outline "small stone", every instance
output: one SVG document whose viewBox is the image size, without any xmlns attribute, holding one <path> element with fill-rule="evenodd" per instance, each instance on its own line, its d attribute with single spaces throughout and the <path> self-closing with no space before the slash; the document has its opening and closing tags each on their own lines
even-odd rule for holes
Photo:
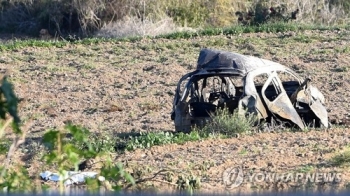
<svg viewBox="0 0 350 196">
<path fill-rule="evenodd" d="M 174 156 L 171 154 L 166 154 L 165 153 L 164 158 L 167 158 L 174 159 Z"/>
<path fill-rule="evenodd" d="M 305 157 L 305 153 L 300 153 L 295 156 L 301 157 Z"/>
</svg>

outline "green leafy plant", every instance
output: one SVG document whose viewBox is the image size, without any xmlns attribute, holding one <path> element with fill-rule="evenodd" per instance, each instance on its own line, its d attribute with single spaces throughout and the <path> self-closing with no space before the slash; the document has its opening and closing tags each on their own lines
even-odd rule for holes
<svg viewBox="0 0 350 196">
<path fill-rule="evenodd" d="M 202 131 L 206 132 L 207 133 L 216 133 L 223 134 L 229 136 L 233 136 L 238 133 L 247 133 L 253 130 L 253 127 L 257 121 L 257 117 L 253 114 L 250 114 L 246 113 L 245 115 L 241 114 L 236 110 L 235 110 L 232 115 L 227 108 L 225 108 L 217 110 L 215 116 L 213 113 L 212 118 L 212 120 L 203 127 Z"/>
<path fill-rule="evenodd" d="M 148 133 L 141 133 L 141 135 L 139 136 L 134 137 L 130 137 L 130 141 L 127 144 L 126 149 L 129 150 L 133 150 L 139 148 L 148 148 L 155 145 L 159 145 L 172 143 L 172 140 L 174 136 L 172 133 L 166 132 L 152 132 Z"/>
<path fill-rule="evenodd" d="M 161 145 L 173 143 L 182 144 L 188 141 L 197 141 L 208 137 L 208 135 L 202 134 L 201 133 L 195 130 L 189 133 L 181 133 L 161 132 L 157 132 L 141 133 L 141 135 L 140 136 L 130 137 L 126 145 L 126 150 L 133 150 L 141 148 L 141 149 L 145 148 L 149 148 L 156 145 Z"/>
<path fill-rule="evenodd" d="M 0 91 L 0 118 L 3 120 L 7 120 L 7 121 L 4 125 L 1 130 L 0 135 L 1 136 L 7 124 L 12 122 L 12 127 L 16 134 L 22 133 L 19 127 L 20 119 L 17 112 L 18 103 L 18 99 L 15 94 L 13 90 L 13 86 L 9 81 L 8 83 L 7 77 L 4 77 L 1 82 Z M 6 118 L 6 114 L 10 114 L 12 118 Z"/>
<path fill-rule="evenodd" d="M 182 26 L 187 26 L 196 27 L 202 25 L 205 21 L 206 17 L 207 19 L 209 15 L 209 7 L 206 6 L 204 1 L 200 0 L 181 0 L 183 1 L 175 2 L 177 1 L 170 2 L 169 1 L 170 5 L 167 11 L 167 14 L 172 18 L 179 24 Z"/>
<path fill-rule="evenodd" d="M 117 142 L 116 138 L 113 135 L 109 134 L 92 134 L 89 136 L 92 146 L 93 150 L 96 152 L 114 152 Z"/>
<path fill-rule="evenodd" d="M 125 181 L 133 185 L 135 184 L 135 180 L 134 179 L 128 172 L 124 170 L 123 165 L 120 163 L 115 164 L 110 162 L 110 163 L 105 166 L 101 169 L 101 174 L 107 181 L 112 183 L 111 186 L 112 189 L 116 191 L 117 191 L 121 190 L 123 181 Z"/>
<path fill-rule="evenodd" d="M 300 168 L 296 170 L 298 171 L 296 172 L 303 173 L 313 172 L 315 168 L 313 167 L 315 166 L 309 165 L 305 165 Z"/>
<path fill-rule="evenodd" d="M 330 161 L 332 165 L 337 166 L 349 166 L 350 164 L 350 147 L 347 147 L 346 149 L 341 152 L 340 152 L 334 156 L 332 158 Z"/>
<path fill-rule="evenodd" d="M 51 130 L 44 134 L 43 138 L 43 142 L 46 147 L 48 151 L 46 155 L 45 154 L 43 158 L 47 164 L 51 165 L 55 165 L 58 170 L 60 177 L 64 177 L 72 165 L 74 166 L 74 170 L 78 172 L 78 167 L 82 160 L 90 159 L 95 158 L 101 154 L 101 153 L 105 153 L 104 144 L 98 144 L 98 147 L 95 142 L 91 142 L 90 133 L 88 130 L 80 126 L 74 125 L 68 125 L 64 128 L 66 128 L 72 136 L 72 140 L 68 140 L 65 136 L 64 131 Z M 112 164 L 108 164 L 107 166 L 102 167 L 100 175 L 106 179 L 113 178 L 114 180 L 119 182 L 119 178 L 124 178 L 128 182 L 134 183 L 132 177 L 128 173 L 124 171 L 122 165 L 118 164 L 116 165 Z M 119 190 L 121 187 L 120 183 L 112 186 L 112 190 Z M 64 186 L 63 188 L 64 181 L 60 181 L 60 191 L 63 192 Z M 100 188 L 101 182 L 95 181 Z M 90 180 L 89 183 L 93 182 L 93 180 Z"/>
<path fill-rule="evenodd" d="M 149 148 L 156 145 L 161 145 L 173 143 L 182 144 L 189 141 L 196 141 L 209 138 L 216 137 L 231 137 L 238 133 L 247 133 L 255 128 L 253 127 L 257 121 L 257 117 L 253 114 L 241 115 L 237 112 L 230 114 L 227 109 L 218 110 L 216 115 L 212 115 L 212 121 L 210 122 L 202 128 L 195 127 L 190 133 L 185 133 L 181 132 L 177 133 L 165 132 L 156 132 L 142 133 L 138 136 L 130 136 L 126 143 L 125 150 L 131 150 Z"/>
<path fill-rule="evenodd" d="M 4 160 L 0 160 L 1 161 L 0 170 L 0 188 L 6 192 L 19 191 L 25 191 L 34 190 L 35 188 L 31 182 L 28 172 L 21 166 L 11 167 L 11 159 L 14 154 L 18 148 L 25 140 L 25 133 L 20 128 L 20 119 L 17 112 L 18 104 L 19 100 L 15 94 L 13 86 L 7 79 L 7 77 L 3 77 L 1 81 L 0 92 L 0 151 L 0 155 L 6 155 Z M 3 138 L 5 130 L 11 128 L 15 136 L 12 142 L 9 142 L 9 140 Z"/>
<path fill-rule="evenodd" d="M 16 167 L 8 170 L 4 173 L 2 181 L 0 184 L 0 188 L 5 191 L 8 192 L 26 192 L 35 191 L 36 189 L 30 177 L 28 172 L 24 167 L 18 166 Z"/>
<path fill-rule="evenodd" d="M 89 143 L 88 143 L 90 146 L 88 146 L 86 142 L 84 141 L 78 140 L 73 137 L 71 140 L 71 142 L 76 144 L 77 147 L 81 150 L 87 150 L 91 147 L 92 151 L 96 152 L 97 153 L 105 153 L 103 152 L 110 153 L 115 152 L 115 148 L 117 144 L 117 138 L 112 135 L 113 134 L 107 133 L 100 134 L 98 133 L 91 133 L 87 131 L 85 132 L 86 136 L 88 139 Z"/>
<path fill-rule="evenodd" d="M 47 164 L 53 164 L 57 167 L 59 172 L 60 178 L 64 177 L 66 173 L 66 169 L 67 171 L 71 165 L 74 165 L 74 170 L 76 171 L 78 170 L 78 166 L 82 158 L 90 158 L 96 156 L 96 152 L 92 151 L 92 146 L 87 142 L 87 138 L 84 133 L 87 131 L 85 129 L 81 129 L 75 126 L 69 125 L 65 128 L 67 128 L 73 136 L 73 138 L 80 142 L 87 143 L 88 147 L 87 153 L 75 146 L 71 143 L 64 141 L 64 134 L 60 131 L 55 130 L 51 130 L 44 134 L 43 139 L 43 144 L 47 147 L 48 152 L 43 158 Z M 60 192 L 63 192 L 64 188 L 63 184 L 64 182 L 60 180 Z"/>
<path fill-rule="evenodd" d="M 86 183 L 88 186 L 88 190 L 93 191 L 99 191 L 101 187 L 103 187 L 107 190 L 112 191 L 120 191 L 123 187 L 124 184 L 133 185 L 136 183 L 133 176 L 126 171 L 124 169 L 123 165 L 120 163 L 114 163 L 113 160 L 109 159 L 104 166 L 100 169 L 100 173 L 98 178 L 88 178 L 86 179 Z"/>
</svg>

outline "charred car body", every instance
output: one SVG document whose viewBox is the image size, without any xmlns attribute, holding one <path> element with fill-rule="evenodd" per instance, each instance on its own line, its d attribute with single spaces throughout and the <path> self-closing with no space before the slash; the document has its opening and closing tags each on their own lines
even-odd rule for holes
<svg viewBox="0 0 350 196">
<path fill-rule="evenodd" d="M 316 88 L 312 86 L 309 78 L 303 80 L 292 70 L 278 63 L 256 57 L 243 55 L 236 53 L 211 49 L 202 49 L 200 52 L 196 70 L 183 76 L 178 83 L 174 98 L 173 107 L 171 118 L 174 122 L 176 131 L 189 132 L 193 126 L 202 126 L 208 121 L 218 108 L 227 108 L 232 114 L 234 110 L 242 112 L 254 113 L 259 119 L 268 122 L 285 122 L 290 125 L 303 129 L 307 126 L 324 127 L 329 127 L 328 114 L 324 105 L 325 99 L 321 92 Z"/>
</svg>

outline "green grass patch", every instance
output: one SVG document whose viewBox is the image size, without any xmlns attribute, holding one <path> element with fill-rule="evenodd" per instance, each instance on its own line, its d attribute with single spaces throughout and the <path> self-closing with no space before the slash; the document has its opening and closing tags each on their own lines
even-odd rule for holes
<svg viewBox="0 0 350 196">
<path fill-rule="evenodd" d="M 315 166 L 309 165 L 305 165 L 300 168 L 296 170 L 298 171 L 296 172 L 300 173 L 304 173 L 313 172 L 315 168 L 313 167 Z"/>
<path fill-rule="evenodd" d="M 197 131 L 193 131 L 189 133 L 182 133 L 160 132 L 155 132 L 143 133 L 139 136 L 130 137 L 126 145 L 126 150 L 131 150 L 149 148 L 156 145 L 160 145 L 176 143 L 177 144 L 182 144 L 189 141 L 197 141 L 203 139 L 208 138 L 208 135 L 202 134 Z"/>
<path fill-rule="evenodd" d="M 238 134 L 242 134 L 251 132 L 254 128 L 255 123 L 257 122 L 257 118 L 254 114 L 250 114 L 246 113 L 245 114 L 241 114 L 236 110 L 231 114 L 226 107 L 223 109 L 217 110 L 216 114 L 212 116 L 212 121 L 204 126 L 203 131 L 208 134 L 212 134 L 217 135 L 217 134 L 222 135 L 229 137 L 234 137 Z"/>
<path fill-rule="evenodd" d="M 310 25 L 305 24 L 287 23 L 280 22 L 276 23 L 269 23 L 263 24 L 256 26 L 249 26 L 237 25 L 229 27 L 221 28 L 208 28 L 195 32 L 177 32 L 164 35 L 159 35 L 154 38 L 177 39 L 187 39 L 195 37 L 205 36 L 226 35 L 238 35 L 244 33 L 256 33 L 260 32 L 271 33 L 283 32 L 294 31 L 317 30 L 325 31 L 326 30 L 330 30 L 349 29 L 350 27 L 349 25 L 337 26 L 332 26 Z"/>
<path fill-rule="evenodd" d="M 350 166 L 350 147 L 347 148 L 341 152 L 340 152 L 331 159 L 331 164 L 334 166 Z"/>
<path fill-rule="evenodd" d="M 20 49 L 26 47 L 56 47 L 60 48 L 67 45 L 70 42 L 64 41 L 48 41 L 32 39 L 29 39 L 25 40 L 16 40 L 8 42 L 4 44 L 0 44 L 0 51 L 8 51 Z"/>
<path fill-rule="evenodd" d="M 156 132 L 142 133 L 138 136 L 130 136 L 126 142 L 125 149 L 128 150 L 142 149 L 149 148 L 156 145 L 173 144 L 183 144 L 189 141 L 195 141 L 204 140 L 210 138 L 228 138 L 235 137 L 238 133 L 242 134 L 249 133 L 254 129 L 254 125 L 256 121 L 256 117 L 253 115 L 241 115 L 236 112 L 230 115 L 227 109 L 219 110 L 216 115 L 212 117 L 212 121 L 208 122 L 204 127 L 200 128 L 194 128 L 190 133 L 186 133 L 178 132 L 180 133 L 164 132 Z"/>
<path fill-rule="evenodd" d="M 338 30 L 343 29 L 350 30 L 350 25 L 325 26 L 323 25 L 313 25 L 290 23 L 277 22 L 275 23 L 268 23 L 256 26 L 249 26 L 237 25 L 229 27 L 219 28 L 208 28 L 194 32 L 185 31 L 181 32 L 176 32 L 168 34 L 161 35 L 153 37 L 151 36 L 141 36 L 118 38 L 87 38 L 79 40 L 72 41 L 54 40 L 47 41 L 34 39 L 22 40 L 18 40 L 10 41 L 0 45 L 0 51 L 14 50 L 26 47 L 63 47 L 69 44 L 73 44 L 94 45 L 99 43 L 110 42 L 129 42 L 133 43 L 139 41 L 143 39 L 188 39 L 196 37 L 205 36 L 230 35 L 237 35 L 245 33 L 257 33 L 259 32 L 272 33 L 293 31 L 295 32 L 309 30 L 318 30 L 322 31 L 329 30 Z M 309 43 L 310 40 L 306 37 L 299 37 L 297 41 L 305 42 Z"/>
</svg>

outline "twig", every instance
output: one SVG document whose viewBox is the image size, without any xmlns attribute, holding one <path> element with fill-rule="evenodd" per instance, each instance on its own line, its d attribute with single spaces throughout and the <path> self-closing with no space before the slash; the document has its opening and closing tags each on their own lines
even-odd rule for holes
<svg viewBox="0 0 350 196">
<path fill-rule="evenodd" d="M 4 169 L 2 170 L 1 177 L 3 177 L 11 162 L 11 158 L 12 156 L 15 152 L 18 147 L 25 142 L 25 134 L 26 136 L 25 132 L 22 132 L 22 134 L 18 136 L 17 135 L 15 139 L 14 140 L 14 141 L 10 147 L 4 164 Z"/>
<path fill-rule="evenodd" d="M 4 168 L 1 173 L 1 177 L 3 177 L 4 176 L 6 171 L 11 163 L 11 158 L 15 152 L 18 147 L 25 142 L 26 135 L 26 131 L 22 131 L 24 130 L 28 130 L 29 124 L 31 123 L 27 123 L 25 127 L 21 132 L 20 135 L 17 134 L 14 140 L 14 141 L 10 147 L 6 157 L 6 159 L 4 162 Z M 0 133 L 1 133 L 0 138 L 2 137 L 2 134 L 4 130 L 13 120 L 12 116 L 11 118 L 6 121 L 5 125 L 1 128 Z"/>
<path fill-rule="evenodd" d="M 136 181 L 135 184 L 136 184 L 148 181 L 155 181 L 169 184 L 175 186 L 176 186 L 178 185 L 170 182 L 169 182 L 157 179 L 155 179 L 157 176 L 163 172 L 169 172 L 167 171 L 175 172 L 184 173 L 184 172 L 173 170 L 175 169 L 163 169 L 159 171 L 154 174 L 153 175 L 152 177 L 144 178 Z M 131 187 L 132 185 L 133 184 L 129 184 L 125 189 L 127 189 Z"/>
<path fill-rule="evenodd" d="M 0 138 L 2 138 L 6 128 L 7 128 L 12 121 L 12 118 L 8 119 L 5 123 L 0 129 Z"/>
</svg>

